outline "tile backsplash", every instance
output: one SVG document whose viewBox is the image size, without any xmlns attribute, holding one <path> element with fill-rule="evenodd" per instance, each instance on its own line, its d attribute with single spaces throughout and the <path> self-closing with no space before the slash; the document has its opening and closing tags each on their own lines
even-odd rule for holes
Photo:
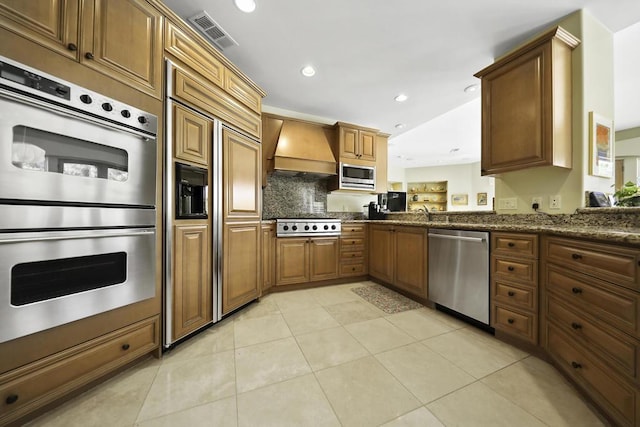
<svg viewBox="0 0 640 427">
<path fill-rule="evenodd" d="M 327 215 L 327 179 L 321 179 L 317 177 L 303 176 L 291 176 L 275 173 L 268 176 L 267 186 L 263 188 L 263 219 L 318 216 L 323 217 Z"/>
</svg>

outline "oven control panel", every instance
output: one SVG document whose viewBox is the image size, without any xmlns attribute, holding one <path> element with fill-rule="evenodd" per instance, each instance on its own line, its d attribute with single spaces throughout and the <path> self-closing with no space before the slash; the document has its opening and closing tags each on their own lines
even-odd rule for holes
<svg viewBox="0 0 640 427">
<path fill-rule="evenodd" d="M 4 91 L 9 91 L 14 95 L 16 94 L 34 102 L 49 104 L 52 109 L 63 109 L 76 115 L 83 116 L 93 121 L 97 119 L 138 131 L 155 138 L 157 134 L 157 117 L 151 114 L 93 91 L 55 77 L 7 58 L 0 56 L 0 94 Z"/>
</svg>

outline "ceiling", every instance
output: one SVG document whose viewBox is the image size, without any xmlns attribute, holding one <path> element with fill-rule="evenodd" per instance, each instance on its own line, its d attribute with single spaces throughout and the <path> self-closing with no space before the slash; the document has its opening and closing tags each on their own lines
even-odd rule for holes
<svg viewBox="0 0 640 427">
<path fill-rule="evenodd" d="M 223 54 L 266 91 L 265 110 L 297 112 L 329 122 L 338 120 L 375 128 L 390 134 L 390 166 L 411 167 L 474 162 L 480 159 L 480 116 L 479 91 L 466 93 L 463 88 L 480 82 L 472 75 L 493 62 L 495 58 L 571 13 L 584 8 L 615 33 L 616 45 L 637 53 L 640 37 L 640 17 L 640 0 L 616 0 L 613 8 L 610 0 L 465 0 L 442 2 L 414 0 L 257 0 L 257 9 L 248 15 L 236 8 L 232 0 L 163 0 L 167 5 L 184 19 L 204 10 L 240 45 L 224 50 Z M 631 56 L 616 54 L 616 59 L 628 62 L 624 67 L 616 65 L 616 129 L 640 126 L 640 90 L 634 81 L 632 90 L 619 87 L 618 82 L 630 82 L 637 76 L 625 76 L 624 70 L 639 70 L 640 60 L 631 68 Z M 309 78 L 302 76 L 300 69 L 309 63 L 317 69 L 316 76 Z M 408 95 L 407 101 L 398 104 L 393 98 L 400 93 Z M 406 125 L 401 129 L 394 127 L 400 123 Z"/>
</svg>

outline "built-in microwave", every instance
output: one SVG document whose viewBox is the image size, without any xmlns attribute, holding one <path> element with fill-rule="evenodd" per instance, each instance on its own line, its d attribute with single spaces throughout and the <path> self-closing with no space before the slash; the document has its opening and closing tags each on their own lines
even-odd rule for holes
<svg viewBox="0 0 640 427">
<path fill-rule="evenodd" d="M 375 166 L 352 165 L 344 163 L 340 163 L 339 170 L 339 175 L 340 189 L 358 189 L 375 191 Z"/>
</svg>

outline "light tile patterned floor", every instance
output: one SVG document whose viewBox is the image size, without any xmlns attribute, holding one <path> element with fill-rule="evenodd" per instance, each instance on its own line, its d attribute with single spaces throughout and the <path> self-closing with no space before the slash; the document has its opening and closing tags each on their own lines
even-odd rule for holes
<svg viewBox="0 0 640 427">
<path fill-rule="evenodd" d="M 604 425 L 569 384 L 548 364 L 443 313 L 424 308 L 388 315 L 362 299 L 348 289 L 372 283 L 365 282 L 314 289 L 272 294 L 173 349 L 160 360 L 149 359 L 35 420 L 33 426 L 356 426 L 599 426 Z"/>
</svg>

